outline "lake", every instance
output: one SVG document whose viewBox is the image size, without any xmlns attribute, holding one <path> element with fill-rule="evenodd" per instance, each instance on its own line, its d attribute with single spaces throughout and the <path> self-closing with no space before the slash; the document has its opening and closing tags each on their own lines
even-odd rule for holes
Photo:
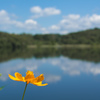
<svg viewBox="0 0 100 100">
<path fill-rule="evenodd" d="M 44 79 L 43 83 L 48 83 L 48 85 L 43 87 L 36 86 L 29 83 L 25 94 L 24 100 L 100 100 L 100 49 L 98 48 L 38 48 L 36 49 L 21 49 L 13 50 L 9 49 L 3 50 L 5 49 L 0 49 L 0 72 L 3 76 L 0 76 L 0 100 L 21 100 L 25 86 L 25 82 L 19 82 L 11 80 L 8 76 L 8 74 L 14 75 L 15 72 L 18 72 L 25 76 L 27 70 L 30 70 L 34 72 L 35 77 L 39 76 L 40 74 L 44 74 L 45 79 Z"/>
</svg>

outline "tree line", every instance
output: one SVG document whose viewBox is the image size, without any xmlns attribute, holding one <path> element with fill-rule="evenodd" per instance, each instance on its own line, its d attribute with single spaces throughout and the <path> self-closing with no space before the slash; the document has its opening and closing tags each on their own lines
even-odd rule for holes
<svg viewBox="0 0 100 100">
<path fill-rule="evenodd" d="M 35 34 L 35 35 L 23 33 L 19 34 L 12 34 L 5 32 L 0 32 L 0 48 L 14 48 L 12 49 L 26 47 L 28 45 L 61 45 L 66 44 L 64 45 L 69 44 L 83 44 L 96 45 L 100 44 L 100 29 L 98 28 L 93 28 L 95 29 L 91 29 L 83 31 L 75 32 L 63 35 L 59 34 Z"/>
</svg>

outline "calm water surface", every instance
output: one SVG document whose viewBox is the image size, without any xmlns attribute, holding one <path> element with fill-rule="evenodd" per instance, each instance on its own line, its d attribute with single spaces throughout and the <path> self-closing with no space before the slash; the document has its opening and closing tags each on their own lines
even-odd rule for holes
<svg viewBox="0 0 100 100">
<path fill-rule="evenodd" d="M 14 75 L 15 71 L 21 73 L 24 77 L 27 70 L 30 70 L 34 72 L 35 76 L 37 76 L 43 73 L 45 78 L 43 82 L 43 83 L 47 82 L 48 84 L 47 86 L 41 87 L 36 86 L 31 84 L 28 85 L 25 96 L 24 100 L 100 100 L 100 59 L 97 59 L 99 54 L 100 53 L 95 54 L 94 55 L 93 50 L 90 56 L 89 54 L 91 51 L 87 50 L 76 50 L 77 52 L 69 50 L 69 51 L 66 49 L 63 51 L 62 52 L 58 50 L 54 52 L 54 50 L 52 50 L 49 52 L 45 48 L 45 51 L 40 51 L 43 53 L 41 53 L 38 51 L 34 53 L 30 54 L 30 51 L 27 51 L 25 54 L 31 55 L 29 56 L 26 55 L 22 56 L 22 51 L 19 53 L 17 53 L 19 52 L 12 54 L 15 56 L 11 56 L 12 53 L 8 53 L 7 52 L 6 57 L 4 52 L 2 56 L 0 59 L 1 59 L 0 66 L 0 73 L 2 73 L 2 75 L 0 78 L 0 87 L 4 86 L 3 89 L 1 87 L 0 92 L 0 100 L 21 100 L 25 86 L 25 83 L 23 82 L 12 81 L 8 76 L 8 74 Z M 85 53 L 87 56 L 85 57 L 87 58 L 84 58 Z M 91 58 L 94 57 L 95 57 L 95 59 Z M 36 51 L 35 50 L 31 50 L 34 51 Z M 65 53 L 65 54 L 62 53 L 66 52 Z M 19 57 L 18 54 L 20 55 Z M 71 51 L 71 55 L 70 53 Z M 81 51 L 81 55 L 80 53 Z M 3 56 L 4 54 L 4 58 Z"/>
</svg>

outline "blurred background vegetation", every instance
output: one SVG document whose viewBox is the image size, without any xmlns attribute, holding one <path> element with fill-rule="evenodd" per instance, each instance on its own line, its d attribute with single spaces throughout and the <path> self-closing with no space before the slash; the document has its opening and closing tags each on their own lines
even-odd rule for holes
<svg viewBox="0 0 100 100">
<path fill-rule="evenodd" d="M 35 45 L 39 46 L 44 45 L 68 45 L 68 44 L 72 45 L 79 44 L 94 45 L 99 45 L 100 43 L 100 29 L 96 28 L 94 29 L 86 30 L 84 31 L 76 32 L 64 35 L 56 34 L 42 34 L 44 35 L 38 34 L 34 35 L 28 34 L 23 33 L 19 35 L 17 34 L 11 34 L 4 32 L 0 32 L 0 48 L 11 48 L 13 49 L 26 47 L 30 45 Z"/>
<path fill-rule="evenodd" d="M 45 58 L 53 57 L 57 57 L 61 56 L 68 57 L 72 59 L 78 59 L 87 61 L 100 62 L 100 48 L 96 48 L 95 47 L 91 48 L 36 48 L 32 49 L 34 48 L 30 49 L 26 48 L 27 49 L 18 49 L 14 50 L 8 49 L 0 49 L 0 62 L 3 62 L 9 60 L 18 58 L 22 58 L 25 59 L 34 57 L 38 59 Z"/>
<path fill-rule="evenodd" d="M 68 57 L 72 59 L 78 59 L 85 60 L 89 61 L 100 62 L 100 29 L 96 28 L 94 29 L 92 29 L 78 32 L 74 33 L 66 34 L 67 35 L 53 34 L 45 34 L 41 35 L 39 34 L 34 35 L 28 34 L 23 33 L 18 35 L 19 34 L 12 34 L 4 32 L 0 32 L 0 62 L 1 62 L 16 58 L 22 58 L 24 59 L 34 57 L 38 58 L 47 57 L 52 57 L 63 56 Z M 29 46 L 36 46 L 39 48 L 26 48 Z M 87 45 L 92 45 L 90 46 L 85 46 Z M 59 46 L 63 45 L 62 46 L 62 47 Z M 44 48 L 43 46 L 44 44 Z M 67 48 L 66 46 L 67 44 Z M 49 47 L 46 47 L 47 46 Z"/>
</svg>

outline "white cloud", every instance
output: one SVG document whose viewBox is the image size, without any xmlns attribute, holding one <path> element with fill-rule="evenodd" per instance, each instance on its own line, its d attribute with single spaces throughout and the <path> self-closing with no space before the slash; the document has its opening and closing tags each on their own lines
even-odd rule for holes
<svg viewBox="0 0 100 100">
<path fill-rule="evenodd" d="M 48 75 L 45 77 L 45 81 L 51 83 L 53 83 L 61 80 L 61 76 L 57 75 Z"/>
<path fill-rule="evenodd" d="M 37 23 L 37 22 L 31 19 L 29 19 L 25 21 L 25 25 L 26 24 L 36 25 Z"/>
<path fill-rule="evenodd" d="M 48 15 L 57 15 L 61 13 L 61 11 L 55 8 L 45 8 L 44 11 L 45 14 Z"/>
<path fill-rule="evenodd" d="M 38 25 L 37 22 L 31 19 L 28 19 L 28 21 L 27 19 L 23 25 L 25 26 L 23 27 L 29 30 L 31 30 L 38 29 Z"/>
<path fill-rule="evenodd" d="M 69 32 L 66 30 L 63 31 L 63 30 L 59 33 L 63 34 L 67 34 Z"/>
<path fill-rule="evenodd" d="M 23 23 L 18 21 L 13 21 L 13 23 L 12 24 L 16 26 L 14 27 L 23 28 L 24 27 Z"/>
<path fill-rule="evenodd" d="M 73 30 L 73 31 L 76 30 L 74 31 L 78 30 L 82 29 L 80 30 L 94 27 L 98 26 L 99 28 L 100 26 L 100 15 L 93 14 L 92 16 L 87 15 L 82 17 L 81 17 L 78 15 L 72 15 L 68 16 L 70 15 L 66 16 L 62 21 L 61 19 L 60 25 L 66 29 L 70 31 Z M 74 17 L 76 18 L 73 18 Z"/>
<path fill-rule="evenodd" d="M 4 10 L 0 10 L 0 30 L 3 31 L 8 31 L 8 33 L 10 29 L 10 32 L 20 33 L 23 32 L 30 33 L 28 32 L 33 33 L 42 33 L 46 34 L 51 33 L 55 33 L 66 34 L 72 32 L 83 30 L 84 30 L 96 27 L 100 27 L 100 15 L 94 14 L 90 16 L 90 15 L 81 16 L 78 14 L 70 14 L 66 16 L 63 16 L 62 20 L 59 21 L 58 24 L 54 24 L 54 23 L 47 27 L 46 26 L 42 27 L 42 25 L 41 25 L 35 20 L 31 18 L 27 19 L 22 22 L 23 21 L 18 21 L 17 16 L 14 14 L 10 14 L 6 11 Z M 57 15 L 61 13 L 62 12 L 58 9 L 52 7 L 50 8 L 46 8 L 42 9 L 41 7 L 37 6 L 33 7 L 29 10 L 32 12 L 33 16 L 34 17 L 36 18 L 44 16 Z M 52 20 L 49 20 L 53 22 L 54 22 L 53 18 Z"/>
<path fill-rule="evenodd" d="M 100 15 L 94 14 L 89 18 L 91 22 L 100 23 Z"/>
<path fill-rule="evenodd" d="M 59 30 L 61 28 L 59 26 L 53 25 L 49 28 L 52 30 Z"/>
<path fill-rule="evenodd" d="M 42 29 L 41 27 L 41 32 L 42 34 L 46 34 L 50 33 L 47 29 L 43 27 Z"/>
<path fill-rule="evenodd" d="M 34 15 L 33 14 L 32 18 L 37 18 L 45 16 L 56 15 L 60 14 L 62 12 L 60 10 L 52 7 L 46 8 L 43 9 L 38 6 L 35 6 L 30 9 L 30 10 Z"/>
<path fill-rule="evenodd" d="M 42 9 L 38 6 L 34 6 L 36 7 L 33 7 L 29 10 L 33 13 L 41 13 L 42 11 Z"/>
<path fill-rule="evenodd" d="M 100 15 L 94 14 L 90 16 L 88 15 L 84 16 L 80 17 L 82 16 L 75 14 L 77 15 L 73 14 L 69 14 L 69 15 L 63 17 L 63 19 L 58 23 L 60 24 L 57 24 L 53 25 L 48 28 L 48 31 L 50 31 L 54 33 L 58 32 L 59 33 L 63 34 L 77 31 L 88 29 L 96 27 L 100 27 Z"/>
<path fill-rule="evenodd" d="M 64 19 L 67 19 L 76 20 L 80 18 L 80 15 L 76 14 L 77 15 L 71 14 L 67 15 L 69 16 L 64 16 Z"/>
<path fill-rule="evenodd" d="M 7 12 L 5 10 L 1 10 L 0 13 L 0 24 L 4 24 L 3 25 L 7 23 L 10 24 L 10 19 Z"/>
<path fill-rule="evenodd" d="M 40 29 L 41 31 L 39 24 L 37 23 L 38 22 L 32 19 L 28 19 L 23 22 L 15 20 L 16 19 L 12 18 L 12 14 L 8 14 L 5 10 L 1 10 L 0 13 L 0 30 L 4 30 L 4 31 L 8 29 L 8 30 L 11 29 L 9 30 L 14 30 L 14 28 L 16 33 L 16 30 L 21 30 L 23 32 L 24 30 L 24 32 L 33 30 L 36 31 L 34 30 L 39 30 Z"/>
</svg>

